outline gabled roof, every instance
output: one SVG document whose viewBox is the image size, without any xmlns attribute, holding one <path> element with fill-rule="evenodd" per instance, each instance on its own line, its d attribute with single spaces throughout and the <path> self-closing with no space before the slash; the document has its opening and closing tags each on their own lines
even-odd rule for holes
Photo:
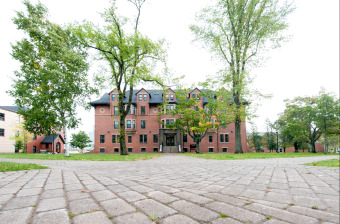
<svg viewBox="0 0 340 224">
<path fill-rule="evenodd" d="M 139 92 L 143 90 L 147 92 L 150 96 L 151 98 L 151 94 L 148 92 L 150 91 L 148 91 L 143 88 L 141 89 L 135 93 L 135 95 L 139 93 Z"/>
<path fill-rule="evenodd" d="M 201 90 L 196 87 L 190 92 L 188 93 L 190 94 L 195 90 L 197 89 L 198 91 L 203 92 Z"/>
<path fill-rule="evenodd" d="M 110 97 L 109 93 L 105 93 L 101 98 L 95 101 L 92 101 L 91 104 L 92 106 L 99 105 L 109 105 L 110 103 Z"/>
<path fill-rule="evenodd" d="M 0 106 L 0 108 L 14 112 L 16 112 L 17 113 L 20 108 L 21 107 L 15 106 Z"/>
<path fill-rule="evenodd" d="M 63 138 L 60 134 L 52 135 L 52 134 L 47 137 L 44 137 L 41 142 L 41 143 L 45 144 L 52 143 L 59 137 L 62 141 L 65 145 L 65 143 Z"/>
</svg>

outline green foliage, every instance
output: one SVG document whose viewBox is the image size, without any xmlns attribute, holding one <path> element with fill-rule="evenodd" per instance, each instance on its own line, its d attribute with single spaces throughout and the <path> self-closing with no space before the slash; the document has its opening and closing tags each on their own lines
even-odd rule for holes
<svg viewBox="0 0 340 224">
<path fill-rule="evenodd" d="M 251 132 L 247 141 L 248 141 L 248 145 L 256 150 L 256 152 L 263 152 L 263 136 L 261 136 L 259 132 L 258 133 L 255 127 L 253 127 L 252 132 Z"/>
<path fill-rule="evenodd" d="M 33 139 L 33 134 L 27 131 L 24 127 L 24 123 L 18 123 L 13 131 L 15 132 L 15 135 L 10 137 L 9 139 L 14 140 L 16 149 L 20 150 L 24 150 L 21 152 L 26 153 L 26 144 L 32 141 Z"/>
<path fill-rule="evenodd" d="M 340 165 L 340 160 L 338 159 L 329 159 L 331 160 L 326 160 L 315 162 L 305 164 L 303 165 L 312 166 L 319 166 L 334 167 L 339 167 Z"/>
<path fill-rule="evenodd" d="M 72 134 L 72 138 L 70 143 L 72 147 L 77 147 L 81 149 L 83 151 L 84 148 L 88 146 L 88 144 L 92 142 L 89 137 L 84 131 L 81 131 L 76 134 Z"/>
<path fill-rule="evenodd" d="M 118 12 L 114 1 L 112 1 L 112 6 L 102 13 L 102 17 L 106 24 L 103 28 L 98 27 L 93 24 L 88 22 L 72 28 L 76 33 L 82 44 L 88 48 L 95 49 L 98 53 L 97 59 L 106 61 L 109 65 L 109 69 L 110 77 L 108 81 L 118 92 L 118 112 L 120 120 L 119 126 L 120 134 L 120 150 L 122 155 L 127 155 L 125 139 L 125 118 L 130 108 L 133 95 L 133 89 L 139 84 L 145 82 L 153 82 L 159 85 L 163 86 L 163 81 L 160 76 L 154 74 L 154 67 L 160 62 L 165 62 L 166 57 L 166 53 L 164 49 L 164 40 L 154 41 L 139 32 L 138 28 L 141 10 L 145 0 L 128 0 L 136 7 L 137 15 L 134 19 L 130 20 L 122 16 L 118 16 Z M 130 93 L 127 98 L 128 103 L 124 106 L 123 100 L 128 90 Z M 127 25 L 133 24 L 132 28 Z"/>
<path fill-rule="evenodd" d="M 169 103 L 164 99 L 164 104 L 160 105 L 161 110 L 172 117 L 176 117 L 174 124 L 163 124 L 168 128 L 173 129 L 178 128 L 184 135 L 188 134 L 193 139 L 196 144 L 196 153 L 200 153 L 200 142 L 207 134 L 209 129 L 219 129 L 222 124 L 226 126 L 232 121 L 231 115 L 228 110 L 230 103 L 230 99 L 225 89 L 221 89 L 217 91 L 207 90 L 200 92 L 196 98 L 189 97 L 191 90 L 179 87 L 176 91 L 176 101 L 177 103 L 173 110 L 166 109 Z M 209 101 L 203 106 L 202 100 L 203 98 Z"/>
<path fill-rule="evenodd" d="M 23 163 L 5 162 L 0 162 L 0 172 L 16 171 L 23 170 L 40 169 L 47 169 L 47 167 L 41 166 L 36 164 L 28 163 Z"/>
<path fill-rule="evenodd" d="M 220 213 L 221 218 L 228 218 L 229 216 L 222 213 Z"/>
<path fill-rule="evenodd" d="M 267 131 L 264 135 L 263 138 L 265 147 L 272 152 L 273 151 L 277 149 L 276 135 L 277 134 L 273 132 L 272 125 L 269 121 L 268 118 L 266 122 L 267 124 Z"/>
<path fill-rule="evenodd" d="M 12 45 L 12 57 L 21 63 L 20 70 L 15 72 L 16 79 L 14 81 L 13 89 L 8 93 L 16 99 L 16 105 L 23 109 L 18 112 L 24 116 L 25 124 L 25 129 L 33 133 L 40 134 L 48 134 L 53 133 L 63 126 L 64 130 L 76 127 L 79 121 L 76 117 L 76 105 L 85 105 L 85 99 L 89 97 L 94 91 L 90 86 L 87 79 L 88 64 L 87 61 L 87 53 L 83 49 L 79 42 L 70 29 L 64 28 L 48 20 L 47 16 L 48 12 L 47 8 L 40 3 L 34 5 L 27 1 L 23 1 L 27 9 L 27 13 L 22 12 L 18 12 L 13 21 L 17 28 L 25 33 L 26 37 Z"/>
<path fill-rule="evenodd" d="M 249 97 L 249 89 L 248 85 L 249 81 L 248 73 L 250 69 L 251 65 L 255 65 L 259 58 L 261 51 L 268 49 L 269 43 L 273 47 L 278 47 L 284 38 L 282 31 L 286 29 L 288 25 L 286 21 L 287 16 L 295 9 L 285 1 L 281 6 L 278 0 L 238 0 L 234 1 L 228 0 L 219 0 L 215 6 L 205 9 L 197 16 L 198 24 L 191 26 L 191 29 L 196 36 L 197 40 L 201 40 L 211 51 L 226 67 L 220 71 L 219 78 L 224 86 L 230 89 L 233 94 L 233 107 L 235 112 L 234 114 L 236 146 L 235 153 L 242 153 L 241 134 L 240 124 L 249 113 L 247 114 L 245 99 Z"/>
</svg>

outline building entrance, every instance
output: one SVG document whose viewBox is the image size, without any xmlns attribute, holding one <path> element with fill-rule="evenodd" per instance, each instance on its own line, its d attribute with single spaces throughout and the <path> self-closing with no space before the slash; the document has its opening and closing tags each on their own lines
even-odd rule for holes
<svg viewBox="0 0 340 224">
<path fill-rule="evenodd" d="M 162 146 L 162 152 L 165 153 L 179 153 L 179 149 L 181 144 L 181 137 L 180 132 L 179 130 L 165 129 L 160 129 L 160 134 L 159 132 L 160 140 L 160 146 Z"/>
</svg>

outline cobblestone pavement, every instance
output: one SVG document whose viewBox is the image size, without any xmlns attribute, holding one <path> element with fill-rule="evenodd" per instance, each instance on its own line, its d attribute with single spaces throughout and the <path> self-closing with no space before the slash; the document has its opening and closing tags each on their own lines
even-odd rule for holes
<svg viewBox="0 0 340 224">
<path fill-rule="evenodd" d="M 126 224 L 133 223 L 141 224 L 146 223 L 178 224 L 205 223 L 302 223 L 339 223 L 339 168 L 319 167 L 311 167 L 299 165 L 304 163 L 340 157 L 335 156 L 306 158 L 220 161 L 193 158 L 176 155 L 167 155 L 156 159 L 132 162 L 56 161 L 17 160 L 0 158 L 0 161 L 30 162 L 47 165 L 51 169 L 0 173 L 0 223 L 8 224 L 13 223 L 46 223 L 51 224 L 76 223 L 122 223 Z"/>
</svg>

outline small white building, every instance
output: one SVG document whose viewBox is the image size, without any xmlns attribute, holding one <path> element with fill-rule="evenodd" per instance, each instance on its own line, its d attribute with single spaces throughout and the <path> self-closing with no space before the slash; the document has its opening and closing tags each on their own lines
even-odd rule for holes
<svg viewBox="0 0 340 224">
<path fill-rule="evenodd" d="M 0 106 L 0 153 L 15 153 L 15 141 L 9 138 L 15 136 L 16 132 L 16 129 L 17 125 L 21 122 L 21 117 L 18 113 L 17 115 L 18 107 L 16 106 Z"/>
</svg>

